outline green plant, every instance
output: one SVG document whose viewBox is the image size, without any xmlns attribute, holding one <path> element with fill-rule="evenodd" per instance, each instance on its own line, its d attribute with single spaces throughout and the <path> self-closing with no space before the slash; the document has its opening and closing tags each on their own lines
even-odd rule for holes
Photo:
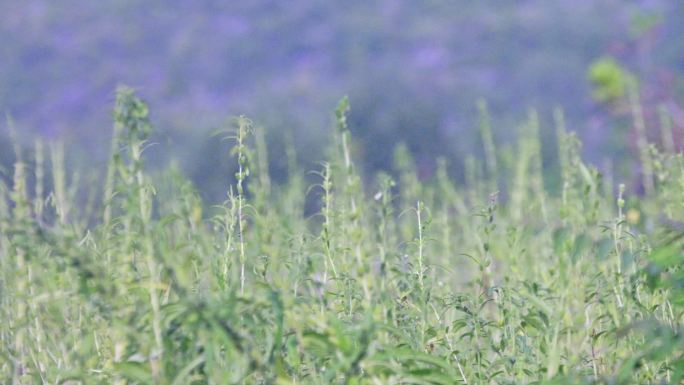
<svg viewBox="0 0 684 385">
<path fill-rule="evenodd" d="M 482 181 L 479 161 L 471 157 L 469 183 L 460 187 L 449 179 L 446 161 L 440 160 L 434 178 L 422 180 L 405 146 L 396 149 L 397 180 L 382 172 L 371 189 L 354 168 L 354 144 L 347 122 L 348 100 L 342 100 L 335 113 L 337 127 L 329 155 L 318 173 L 320 183 L 307 190 L 292 149 L 288 151 L 290 179 L 282 184 L 270 183 L 264 139 L 243 116 L 229 128 L 236 173 L 224 204 L 206 208 L 196 190 L 175 166 L 157 175 L 146 170 L 144 153 L 151 130 L 147 107 L 129 87 L 117 90 L 112 158 L 105 178 L 104 197 L 97 216 L 80 207 L 76 174 L 67 168 L 68 150 L 52 145 L 49 169 L 40 142 L 36 143 L 35 172 L 30 175 L 27 156 L 17 144 L 14 173 L 0 182 L 0 379 L 6 383 L 123 384 L 577 384 L 680 383 L 684 378 L 682 343 L 683 300 L 682 258 L 684 167 L 683 156 L 648 146 L 653 165 L 654 188 L 641 197 L 621 183 L 616 194 L 603 186 L 602 174 L 581 160 L 579 140 L 564 129 L 562 113 L 556 111 L 561 194 L 548 191 L 542 178 L 538 115 L 532 111 L 519 139 L 515 162 L 495 151 L 493 136 L 483 121 L 487 175 Z M 305 213 L 305 195 L 317 195 L 316 216 Z"/>
</svg>

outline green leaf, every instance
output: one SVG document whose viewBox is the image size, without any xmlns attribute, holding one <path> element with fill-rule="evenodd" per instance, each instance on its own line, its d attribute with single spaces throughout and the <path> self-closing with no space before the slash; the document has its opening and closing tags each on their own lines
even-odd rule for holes
<svg viewBox="0 0 684 385">
<path fill-rule="evenodd" d="M 153 378 L 152 374 L 148 365 L 146 364 L 135 362 L 121 362 L 114 365 L 114 369 L 122 376 L 132 381 L 134 381 L 140 384 L 153 384 Z"/>
</svg>

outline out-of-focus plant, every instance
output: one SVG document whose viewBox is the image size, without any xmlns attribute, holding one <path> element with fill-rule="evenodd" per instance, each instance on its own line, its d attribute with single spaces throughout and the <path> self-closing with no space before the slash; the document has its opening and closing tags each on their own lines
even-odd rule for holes
<svg viewBox="0 0 684 385">
<path fill-rule="evenodd" d="M 594 98 L 599 102 L 603 103 L 616 104 L 624 101 L 629 93 L 629 87 L 636 87 L 636 78 L 627 70 L 614 59 L 610 57 L 603 57 L 592 63 L 588 72 L 588 77 L 594 87 L 593 94 Z"/>
</svg>

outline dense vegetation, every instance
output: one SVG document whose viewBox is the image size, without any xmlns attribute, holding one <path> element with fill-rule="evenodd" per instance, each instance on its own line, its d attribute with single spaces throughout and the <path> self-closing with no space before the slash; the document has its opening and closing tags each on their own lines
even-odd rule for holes
<svg viewBox="0 0 684 385">
<path fill-rule="evenodd" d="M 86 187 L 64 165 L 65 147 L 38 142 L 30 160 L 18 145 L 12 180 L 0 182 L 0 382 L 11 384 L 478 384 L 679 384 L 684 378 L 682 323 L 684 309 L 683 242 L 684 194 L 684 157 L 641 142 L 645 196 L 638 196 L 581 161 L 577 136 L 565 131 L 562 112 L 555 112 L 561 184 L 558 195 L 547 192 L 542 172 L 538 119 L 532 111 L 513 152 L 498 151 L 482 104 L 481 134 L 485 155 L 483 164 L 468 157 L 466 185 L 453 185 L 443 159 L 432 181 L 419 181 L 415 164 L 405 147 L 396 148 L 393 174 L 380 173 L 373 182 L 364 182 L 355 169 L 355 147 L 347 123 L 348 101 L 342 99 L 335 113 L 337 125 L 320 168 L 315 171 L 320 183 L 308 187 L 293 150 L 287 150 L 288 182 L 278 185 L 270 179 L 264 133 L 240 116 L 220 134 L 229 138 L 238 169 L 224 205 L 205 207 L 194 188 L 173 165 L 162 176 L 147 173 L 143 154 L 151 131 L 147 107 L 129 88 L 117 91 L 112 155 L 102 191 Z M 318 202 L 315 215 L 304 215 L 307 195 Z"/>
</svg>

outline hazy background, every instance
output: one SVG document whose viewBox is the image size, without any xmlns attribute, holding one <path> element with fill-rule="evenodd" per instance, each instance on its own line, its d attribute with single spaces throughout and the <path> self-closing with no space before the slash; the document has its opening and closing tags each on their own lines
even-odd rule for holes
<svg viewBox="0 0 684 385">
<path fill-rule="evenodd" d="M 331 114 L 338 99 L 348 94 L 351 101 L 350 125 L 360 147 L 359 162 L 367 172 L 390 168 L 394 145 L 403 140 L 412 151 L 424 176 L 431 175 L 436 155 L 448 156 L 455 178 L 460 177 L 465 154 L 480 154 L 476 102 L 480 97 L 489 101 L 496 143 L 510 143 L 531 106 L 540 110 L 545 157 L 551 165 L 554 158 L 552 107 L 561 105 L 567 113 L 568 128 L 579 132 L 585 143 L 585 156 L 601 165 L 607 157 L 627 166 L 633 155 L 631 129 L 622 112 L 594 101 L 587 71 L 595 60 L 610 55 L 641 80 L 641 92 L 651 136 L 657 141 L 656 106 L 664 103 L 675 117 L 676 132 L 681 135 L 684 82 L 684 1 L 563 0 L 439 1 L 384 0 L 380 1 L 201 1 L 166 0 L 30 1 L 0 0 L 0 110 L 12 116 L 21 141 L 28 145 L 35 135 L 64 140 L 73 160 L 87 159 L 93 168 L 107 163 L 114 92 L 117 83 L 133 86 L 150 105 L 158 145 L 148 151 L 156 166 L 165 164 L 174 158 L 210 199 L 221 199 L 232 173 L 228 144 L 209 134 L 232 115 L 245 114 L 267 129 L 274 173 L 281 176 L 285 167 L 282 142 L 291 132 L 305 168 L 316 168 L 331 130 Z M 8 150 L 7 125 L 0 123 L 0 157 L 4 163 L 12 161 Z"/>
</svg>

